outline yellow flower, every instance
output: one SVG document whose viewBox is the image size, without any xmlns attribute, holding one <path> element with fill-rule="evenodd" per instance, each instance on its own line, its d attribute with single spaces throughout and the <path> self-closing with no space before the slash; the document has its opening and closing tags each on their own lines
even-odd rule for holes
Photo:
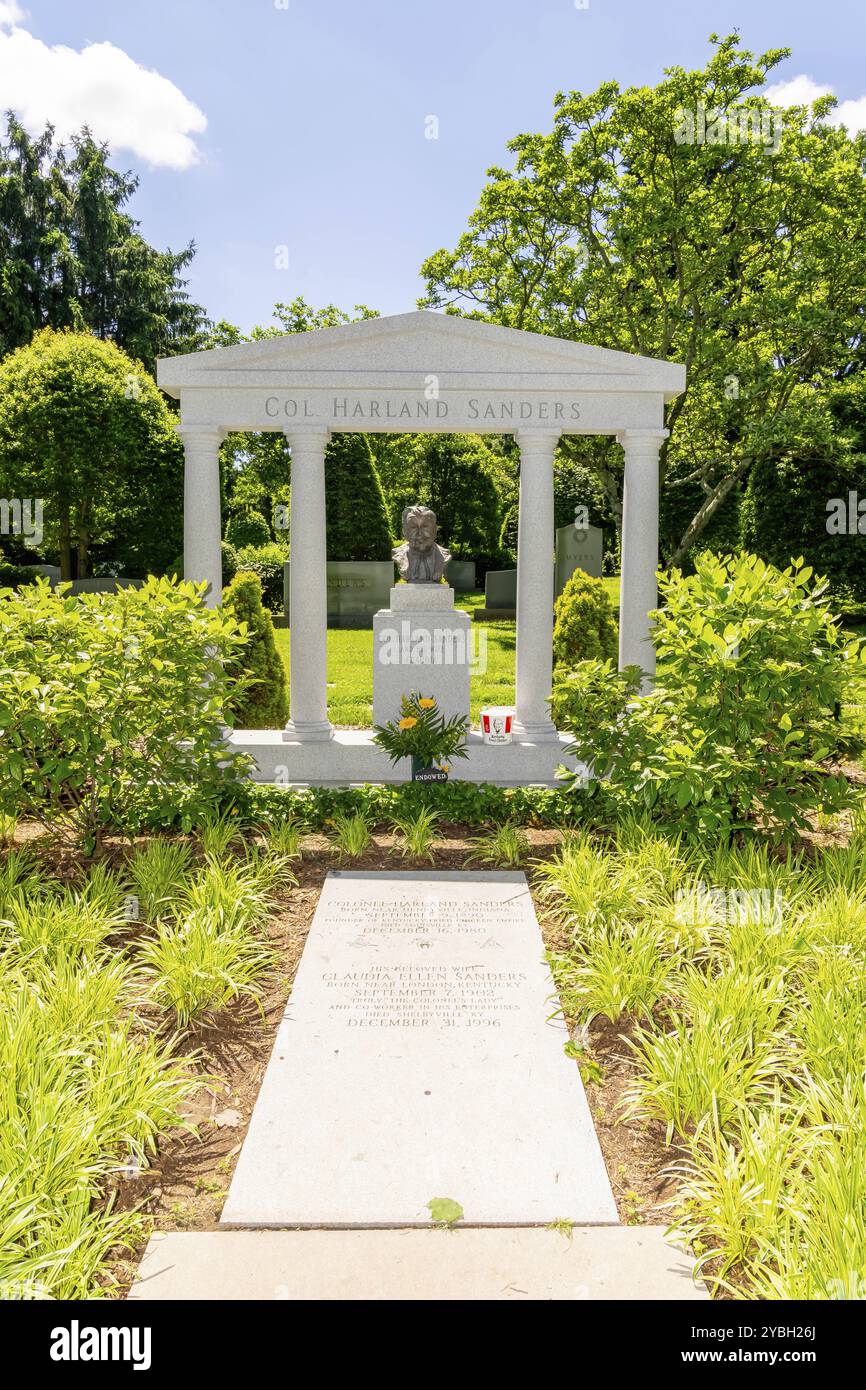
<svg viewBox="0 0 866 1390">
<path fill-rule="evenodd" d="M 428 710 L 436 707 L 436 700 L 428 697 L 426 698 L 422 698 L 418 700 L 418 705 L 420 709 Z"/>
<path fill-rule="evenodd" d="M 398 721 L 398 728 L 401 730 L 407 730 L 412 728 L 417 725 L 418 721 L 416 717 L 404 717 Z"/>
</svg>

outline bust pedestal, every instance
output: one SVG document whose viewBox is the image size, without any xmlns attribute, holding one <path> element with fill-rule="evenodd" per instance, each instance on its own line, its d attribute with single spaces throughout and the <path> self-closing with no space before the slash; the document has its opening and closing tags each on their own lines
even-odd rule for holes
<svg viewBox="0 0 866 1390">
<path fill-rule="evenodd" d="M 374 724 L 383 724 L 399 717 L 401 696 L 414 692 L 422 696 L 435 698 L 446 720 L 458 715 L 468 718 L 470 709 L 470 665 L 473 652 L 471 623 L 468 613 L 454 609 L 454 590 L 446 584 L 397 584 L 390 590 L 390 607 L 375 614 L 373 622 L 374 648 L 373 713 Z"/>
</svg>

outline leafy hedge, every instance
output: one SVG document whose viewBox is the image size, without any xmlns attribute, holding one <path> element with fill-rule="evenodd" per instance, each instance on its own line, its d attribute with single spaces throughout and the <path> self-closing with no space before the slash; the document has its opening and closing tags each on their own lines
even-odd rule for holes
<svg viewBox="0 0 866 1390">
<path fill-rule="evenodd" d="M 557 727 L 575 736 L 577 757 L 595 766 L 594 791 L 625 810 L 646 809 L 655 819 L 672 821 L 691 839 L 732 837 L 735 833 L 764 834 L 788 841 L 818 813 L 833 813 L 851 802 L 851 786 L 841 774 L 832 775 L 826 761 L 841 750 L 842 730 L 837 715 L 852 680 L 862 673 L 866 647 L 845 637 L 829 609 L 825 585 L 800 561 L 780 572 L 753 556 L 716 556 L 699 554 L 693 577 L 674 570 L 660 580 L 663 607 L 655 614 L 659 677 L 655 690 L 639 698 L 637 667 L 617 673 L 609 662 L 586 661 L 556 679 L 551 706 Z"/>
<path fill-rule="evenodd" d="M 559 828 L 588 822 L 606 823 L 606 808 L 602 797 L 590 801 L 584 790 L 566 788 L 524 787 L 509 788 L 491 784 L 454 780 L 442 784 L 400 783 L 341 787 L 325 786 L 300 789 L 271 784 L 244 783 L 235 790 L 226 792 L 222 808 L 235 807 L 242 821 L 267 824 L 295 818 L 310 830 L 319 830 L 339 813 L 365 812 L 373 824 L 389 822 L 398 816 L 426 806 L 435 810 L 443 822 L 479 826 L 507 821 L 536 827 Z M 163 806 L 154 805 L 149 823 L 152 828 L 189 828 L 194 824 L 185 805 L 180 801 L 171 813 Z"/>
<path fill-rule="evenodd" d="M 140 589 L 125 588 L 113 593 L 70 595 L 67 585 L 53 590 L 44 578 L 18 592 L 0 588 L 0 812 L 41 822 L 92 851 L 105 830 L 136 831 L 152 814 L 170 815 L 181 800 L 189 817 L 202 818 L 248 766 L 248 760 L 224 748 L 222 718 L 230 687 L 225 665 L 244 642 L 239 626 L 231 614 L 205 607 L 193 585 L 152 578 Z"/>
</svg>

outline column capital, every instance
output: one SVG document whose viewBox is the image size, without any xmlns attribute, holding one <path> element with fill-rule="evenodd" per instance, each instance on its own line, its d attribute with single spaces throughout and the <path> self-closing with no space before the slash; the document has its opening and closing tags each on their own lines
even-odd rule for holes
<svg viewBox="0 0 866 1390">
<path fill-rule="evenodd" d="M 184 444 L 219 447 L 229 431 L 221 426 L 203 423 L 196 423 L 188 424 L 181 421 L 176 426 L 176 431 Z"/>
<path fill-rule="evenodd" d="M 661 427 L 656 429 L 634 429 L 628 428 L 617 433 L 616 437 L 618 442 L 624 447 L 631 445 L 643 445 L 660 447 L 664 440 L 668 438 L 670 431 Z"/>
<path fill-rule="evenodd" d="M 525 452 L 554 452 L 562 436 L 559 430 L 523 429 L 515 432 L 514 438 L 522 455 Z"/>
<path fill-rule="evenodd" d="M 282 431 L 291 449 L 307 446 L 320 448 L 324 450 L 331 437 L 331 428 L 322 426 L 287 426 Z"/>
</svg>

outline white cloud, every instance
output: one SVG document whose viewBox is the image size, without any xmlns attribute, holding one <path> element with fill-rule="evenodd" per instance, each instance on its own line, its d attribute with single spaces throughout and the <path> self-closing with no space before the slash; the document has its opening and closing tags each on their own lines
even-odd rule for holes
<svg viewBox="0 0 866 1390">
<path fill-rule="evenodd" d="M 21 22 L 26 16 L 26 12 L 16 2 L 16 0 L 0 0 L 0 27 L 11 27 Z"/>
<path fill-rule="evenodd" d="M 818 83 L 808 74 L 799 74 L 791 78 L 772 85 L 765 89 L 764 94 L 773 105 L 782 107 L 795 106 L 811 106 L 816 99 L 833 92 L 831 85 Z M 827 123 L 835 126 L 844 125 L 852 133 L 866 129 L 866 96 L 842 101 L 828 114 Z"/>
<path fill-rule="evenodd" d="M 80 51 L 61 45 L 49 46 L 16 24 L 24 15 L 15 0 L 0 0 L 0 90 L 3 110 L 12 109 L 30 133 L 41 131 L 49 121 L 62 141 L 87 123 L 96 138 L 107 142 L 112 150 L 128 150 L 150 165 L 182 170 L 196 163 L 200 155 L 194 137 L 205 131 L 208 119 L 169 79 L 136 63 L 126 52 L 110 43 L 90 43 Z"/>
</svg>

